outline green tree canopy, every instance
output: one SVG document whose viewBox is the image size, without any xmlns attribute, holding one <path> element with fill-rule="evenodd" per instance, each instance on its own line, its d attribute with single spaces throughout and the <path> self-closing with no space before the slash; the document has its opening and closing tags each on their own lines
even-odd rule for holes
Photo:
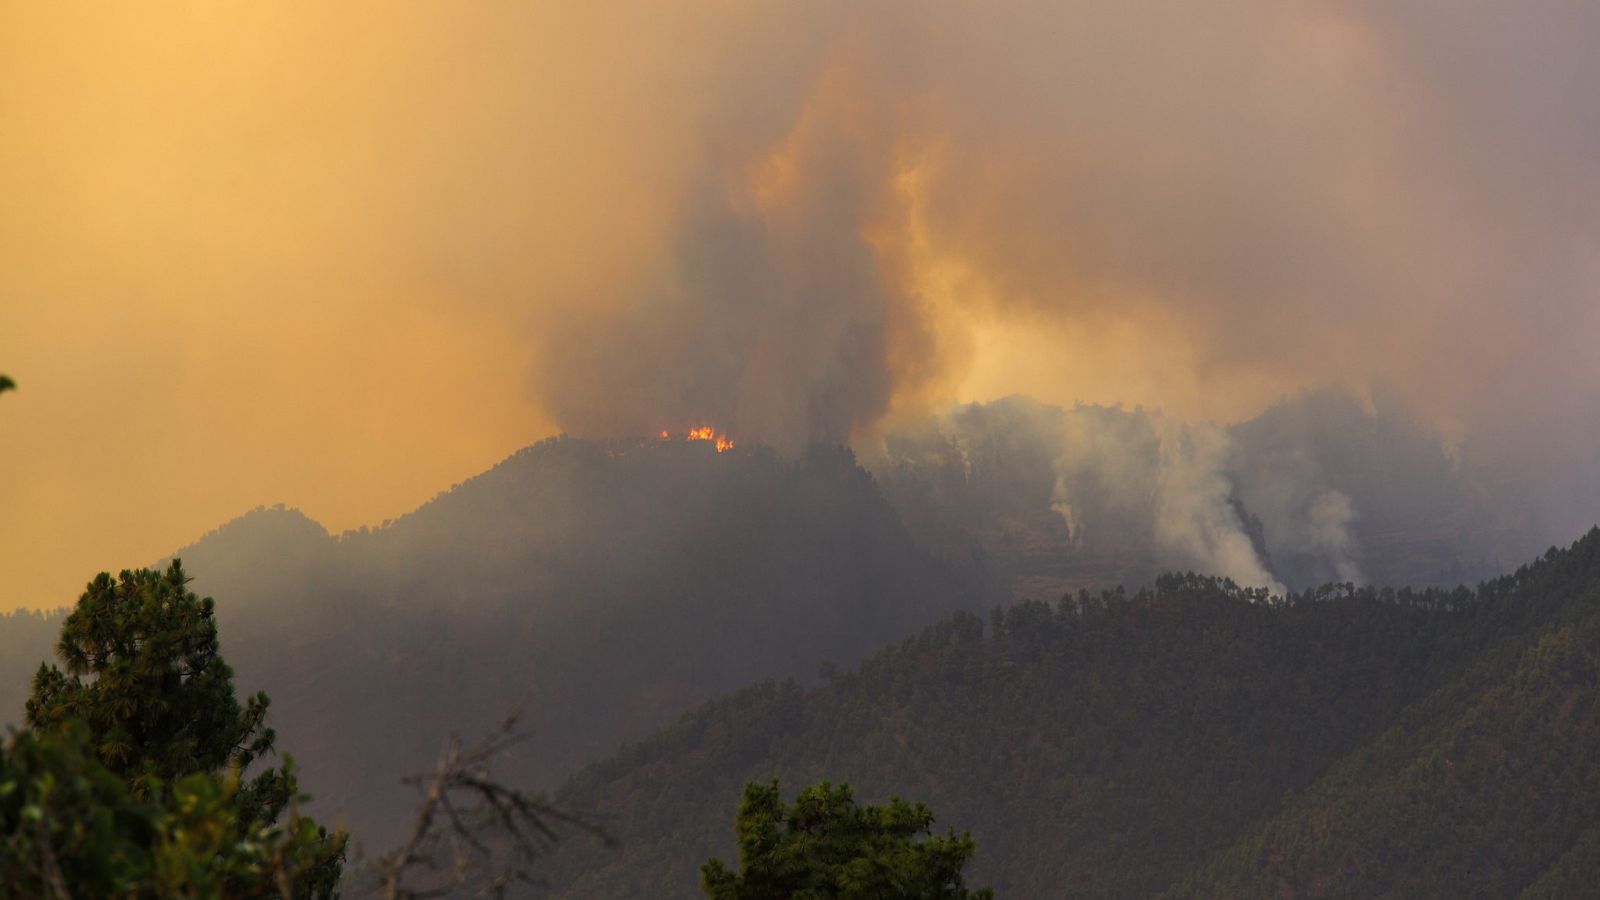
<svg viewBox="0 0 1600 900">
<path fill-rule="evenodd" d="M 274 733 L 263 725 L 269 701 L 263 692 L 240 704 L 234 694 L 231 667 L 220 657 L 213 601 L 186 590 L 189 578 L 176 559 L 164 573 L 151 570 L 123 571 L 115 581 L 105 572 L 94 578 L 65 622 L 56 651 L 67 671 L 43 663 L 35 677 L 33 695 L 26 704 L 27 721 L 33 727 L 48 731 L 76 718 L 86 723 L 96 755 L 109 770 L 134 783 L 147 775 L 170 781 L 189 773 L 246 767 L 274 746 Z"/>
<path fill-rule="evenodd" d="M 335 896 L 344 838 L 327 834 L 319 825 L 295 812 L 274 822 L 244 822 L 239 805 L 237 772 L 191 774 L 144 797 L 135 797 L 125 782 L 105 768 L 89 749 L 86 726 L 74 721 L 57 732 L 16 732 L 0 751 L 0 900 L 116 897 L 131 900 L 272 897 L 288 900 L 326 900 Z M 288 766 L 282 774 L 293 789 L 294 773 Z"/>
<path fill-rule="evenodd" d="M 985 900 L 993 896 L 990 890 L 967 890 L 961 872 L 976 849 L 969 834 L 935 836 L 929 831 L 934 817 L 925 806 L 894 798 L 886 806 L 857 806 L 850 785 L 822 783 L 801 791 L 791 810 L 783 805 L 777 780 L 767 784 L 751 783 L 746 786 L 737 819 L 741 871 L 735 872 L 717 858 L 702 867 L 702 887 L 712 900 L 925 900 Z"/>
<path fill-rule="evenodd" d="M 16 388 L 13 380 L 6 376 L 0 374 L 0 393 Z"/>
<path fill-rule="evenodd" d="M 103 573 L 93 580 L 65 622 L 56 651 L 65 669 L 41 665 L 25 712 L 34 732 L 16 734 L 0 758 L 0 896 L 244 897 L 269 895 L 300 898 L 333 897 L 342 866 L 346 836 L 329 832 L 297 812 L 299 797 L 292 758 L 245 779 L 246 770 L 273 749 L 275 735 L 264 723 L 269 698 L 258 692 L 241 705 L 234 693 L 231 669 L 219 654 L 213 600 L 192 594 L 178 560 L 165 571 L 125 571 L 115 580 Z"/>
</svg>

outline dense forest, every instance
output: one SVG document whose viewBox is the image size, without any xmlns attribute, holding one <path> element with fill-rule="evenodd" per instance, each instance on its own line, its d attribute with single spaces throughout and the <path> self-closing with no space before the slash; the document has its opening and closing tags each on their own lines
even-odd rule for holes
<svg viewBox="0 0 1600 900">
<path fill-rule="evenodd" d="M 1518 896 L 1576 896 L 1591 888 L 1600 810 L 1600 530 L 1478 590 L 1394 591 L 1334 586 L 1274 601 L 1216 579 L 1173 575 L 1138 593 L 1112 592 L 1017 604 L 982 619 L 960 612 L 809 690 L 788 681 L 770 681 L 710 703 L 659 734 L 583 771 L 558 796 L 611 813 L 621 850 L 569 847 L 550 861 L 549 879 L 565 897 L 694 896 L 696 870 L 685 862 L 728 851 L 730 800 L 747 779 L 845 779 L 866 797 L 919 797 L 977 841 L 974 877 L 1004 896 Z"/>
</svg>

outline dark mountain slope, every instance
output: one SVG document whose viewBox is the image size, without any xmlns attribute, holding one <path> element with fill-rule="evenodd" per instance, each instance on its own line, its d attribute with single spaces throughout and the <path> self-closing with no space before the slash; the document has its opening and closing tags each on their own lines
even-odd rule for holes
<svg viewBox="0 0 1600 900">
<path fill-rule="evenodd" d="M 1034 542 L 1034 519 L 1064 527 L 1050 506 L 1051 456 L 1024 425 L 1042 410 L 994 403 L 978 412 L 993 419 L 959 455 L 888 478 L 899 514 L 845 450 L 817 450 L 792 463 L 758 450 L 717 454 L 708 443 L 547 441 L 525 450 L 395 522 L 335 537 L 293 509 L 258 509 L 181 552 L 200 592 L 217 596 L 226 652 L 244 688 L 270 691 L 282 746 L 298 754 L 325 818 L 343 813 L 371 842 L 387 841 L 410 800 L 394 783 L 401 773 L 429 765 L 448 732 L 475 733 L 525 701 L 537 739 L 508 762 L 507 777 L 548 785 L 717 693 L 771 677 L 808 677 L 823 659 L 848 663 L 954 609 L 982 605 L 991 579 L 1036 570 L 1043 582 L 1114 582 L 1124 563 L 1156 564 L 1138 548 L 1103 555 Z M 1458 516 L 1471 509 L 1437 444 L 1403 423 L 1385 425 L 1348 401 L 1318 400 L 1337 409 L 1263 417 L 1258 436 L 1238 438 L 1274 466 L 1318 442 L 1338 444 L 1318 423 L 1351 419 L 1349 446 L 1311 457 L 1339 488 L 1381 468 L 1392 483 L 1415 479 L 1423 506 Z M 53 647 L 58 620 L 25 615 L 0 620 L 0 663 L 16 672 L 0 690 L 8 718 L 16 717 L 32 673 Z M 1476 632 L 1453 625 L 1426 654 L 1461 659 L 1483 648 L 1485 633 L 1522 634 L 1557 614 L 1535 603 L 1474 603 Z M 1152 692 L 1146 701 L 1169 713 L 1168 673 L 1143 670 L 1132 648 L 1111 667 Z M 942 517 L 953 510 L 988 529 L 983 541 L 937 539 Z M 1224 653 L 1152 612 L 1160 655 L 1169 644 Z M 1092 677 L 1059 660 L 1048 675 L 1028 675 L 1051 689 Z M 1278 673 L 1263 656 L 1236 677 L 1275 680 Z M 1057 715 L 1050 705 L 1011 709 L 1001 718 Z M 1358 464 L 1371 447 L 1391 447 L 1394 461 Z M 1388 518 L 1387 544 L 1403 538 L 1404 515 Z M 1356 522 L 1379 522 L 1380 499 L 1356 496 L 1373 514 Z M 1213 656 L 1190 658 L 1188 672 L 1207 672 Z M 1371 679 L 1371 671 L 1334 668 L 1338 678 Z M 903 745 L 941 747 L 936 732 Z M 1409 703 L 1421 688 L 1407 681 L 1397 696 Z M 1279 619 L 1255 627 L 1278 641 Z M 1326 749 L 1280 751 L 1323 760 Z M 1298 769 L 1281 776 L 1298 785 L 1310 776 Z M 1488 592 L 1515 590 L 1516 581 L 1491 583 Z M 849 749 L 853 731 L 843 730 L 836 740 Z M 1159 727 L 1186 730 L 1199 727 L 1174 721 Z M 923 508 L 905 501 L 925 489 Z M 839 775 L 818 764 L 816 777 Z"/>
<path fill-rule="evenodd" d="M 1045 885 L 1073 885 L 1085 895 L 1148 895 L 1177 878 L 1374 732 L 1451 667 L 1431 651 L 1451 614 L 1357 597 L 1276 609 L 1260 606 L 1209 580 L 1171 579 L 1154 592 L 1054 608 L 1032 603 L 1011 608 L 986 639 L 978 619 L 959 616 L 869 660 L 859 670 L 807 695 L 785 685 L 762 688 L 717 703 L 644 745 L 589 770 L 564 789 L 571 801 L 618 813 L 625 848 L 616 856 L 579 850 L 557 873 L 577 877 L 569 897 L 693 896 L 694 860 L 729 851 L 730 804 L 743 780 L 777 776 L 794 785 L 824 778 L 849 781 L 868 797 L 897 794 L 927 801 L 946 823 L 972 829 L 980 847 L 977 880 L 1018 896 L 1054 896 Z"/>
<path fill-rule="evenodd" d="M 1487 650 L 1467 673 L 1408 710 L 1393 728 L 1348 757 L 1271 820 L 1195 876 L 1175 895 L 1271 895 L 1290 885 L 1301 896 L 1403 897 L 1429 895 L 1504 897 L 1541 883 L 1541 892 L 1574 897 L 1594 890 L 1595 869 L 1579 874 L 1576 862 L 1595 859 L 1595 829 L 1600 821 L 1600 531 L 1564 552 L 1549 554 L 1541 564 L 1521 573 L 1519 588 L 1511 597 L 1482 606 L 1471 628 L 1488 636 Z"/>
<path fill-rule="evenodd" d="M 30 693 L 32 679 L 41 662 L 51 657 L 65 616 L 60 611 L 40 612 L 22 610 L 7 614 L 0 614 L 0 726 L 21 724 L 24 705 Z"/>
<path fill-rule="evenodd" d="M 1284 813 L 1173 894 L 1177 896 L 1269 896 L 1292 888 L 1298 896 L 1410 897 L 1431 895 L 1513 897 L 1561 860 L 1600 819 L 1600 718 L 1596 690 L 1600 629 L 1594 621 L 1559 628 L 1531 645 L 1505 680 L 1487 687 L 1460 709 L 1450 708 L 1420 727 L 1402 727 L 1363 748 L 1297 798 Z"/>
<path fill-rule="evenodd" d="M 713 695 L 766 677 L 809 676 L 823 660 L 853 661 L 885 642 L 973 601 L 954 573 L 914 547 L 895 514 L 845 450 L 817 450 L 792 463 L 761 451 L 717 453 L 706 443 L 603 444 L 563 439 L 539 443 L 383 528 L 333 537 L 293 510 L 262 510 L 227 525 L 181 554 L 199 592 L 217 597 L 224 648 L 245 689 L 269 691 L 281 746 L 296 753 L 325 818 L 346 813 L 360 836 L 377 842 L 391 838 L 411 800 L 397 784 L 399 776 L 429 766 L 450 732 L 472 735 L 524 703 L 537 739 L 505 762 L 504 777 L 526 783 L 549 783 Z"/>
<path fill-rule="evenodd" d="M 1321 591 L 1267 606 L 1211 579 L 1169 577 L 1137 596 L 1105 595 L 1058 605 L 1023 603 L 994 618 L 986 638 L 979 620 L 962 614 L 869 659 L 857 670 L 813 691 L 772 683 L 718 701 L 570 781 L 561 796 L 615 814 L 624 847 L 616 853 L 570 846 L 551 862 L 551 879 L 571 897 L 694 896 L 696 862 L 732 852 L 729 822 L 743 780 L 779 777 L 792 787 L 823 778 L 848 781 L 870 799 L 896 794 L 927 801 L 946 825 L 972 829 L 980 850 L 975 878 L 1015 897 L 1183 895 L 1213 891 L 1219 896 L 1512 894 L 1542 877 L 1557 888 L 1594 849 L 1583 841 L 1597 820 L 1594 648 L 1600 621 L 1600 531 L 1478 591 Z"/>
</svg>

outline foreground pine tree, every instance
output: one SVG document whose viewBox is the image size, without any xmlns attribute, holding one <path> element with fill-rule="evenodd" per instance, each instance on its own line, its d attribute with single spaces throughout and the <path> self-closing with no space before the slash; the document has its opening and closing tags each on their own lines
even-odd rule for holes
<svg viewBox="0 0 1600 900">
<path fill-rule="evenodd" d="M 263 724 L 269 700 L 261 693 L 240 704 L 233 691 L 232 670 L 219 654 L 213 602 L 187 591 L 188 578 L 176 560 L 165 572 L 142 570 L 96 577 L 65 622 L 57 653 L 66 669 L 41 665 L 26 711 L 31 730 L 14 736 L 0 758 L 0 897 L 122 896 L 220 898 L 253 896 L 334 897 L 344 855 L 345 835 L 329 832 L 297 812 L 298 794 L 292 758 L 247 777 L 247 770 L 273 750 L 275 734 Z"/>
<path fill-rule="evenodd" d="M 709 860 L 702 869 L 702 887 L 712 900 L 790 900 L 989 900 L 992 891 L 966 889 L 961 872 L 976 849 L 970 835 L 931 835 L 932 813 L 924 806 L 895 798 L 884 806 L 857 806 L 850 785 L 822 783 L 802 791 L 791 809 L 783 805 L 777 780 L 767 784 L 751 783 L 746 786 L 736 826 L 740 851 L 740 872 L 734 872 L 718 859 Z"/>
</svg>

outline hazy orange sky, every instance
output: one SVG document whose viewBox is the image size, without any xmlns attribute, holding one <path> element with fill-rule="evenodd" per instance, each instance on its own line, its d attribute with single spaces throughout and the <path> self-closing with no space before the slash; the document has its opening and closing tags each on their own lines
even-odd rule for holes
<svg viewBox="0 0 1600 900">
<path fill-rule="evenodd" d="M 1404 391 L 1451 433 L 1519 434 L 1593 415 L 1600 375 L 1600 109 L 1599 5 L 1553 2 L 1219 2 L 815 3 L 4 3 L 0 9 L 0 367 L 20 388 L 0 399 L 0 608 L 67 604 L 96 571 L 150 563 L 256 504 L 290 503 L 337 531 L 394 517 L 532 441 L 560 430 L 605 435 L 714 420 L 740 438 L 792 447 L 812 437 L 865 440 L 886 419 L 1019 391 L 1051 401 L 1142 402 L 1193 417 L 1238 418 L 1301 386 L 1382 378 Z M 1564 464 L 1589 465 L 1586 425 L 1561 433 Z"/>
</svg>

